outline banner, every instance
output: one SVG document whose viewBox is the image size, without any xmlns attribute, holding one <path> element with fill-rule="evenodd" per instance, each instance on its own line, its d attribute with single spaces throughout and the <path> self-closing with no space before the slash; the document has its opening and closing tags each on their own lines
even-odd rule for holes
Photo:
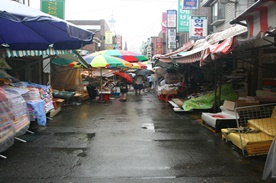
<svg viewBox="0 0 276 183">
<path fill-rule="evenodd" d="M 183 0 L 178 0 L 178 19 L 177 19 L 178 21 L 177 32 L 189 32 L 189 25 L 190 17 L 192 14 L 192 10 L 184 10 L 183 7 Z"/>
<path fill-rule="evenodd" d="M 112 44 L 113 43 L 113 39 L 112 32 L 110 31 L 106 31 L 105 34 L 105 44 Z"/>
</svg>

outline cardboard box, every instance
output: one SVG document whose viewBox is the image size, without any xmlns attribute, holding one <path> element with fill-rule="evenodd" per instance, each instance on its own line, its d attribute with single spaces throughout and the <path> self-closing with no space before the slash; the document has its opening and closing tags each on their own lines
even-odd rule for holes
<svg viewBox="0 0 276 183">
<path fill-rule="evenodd" d="M 273 92 L 261 90 L 256 90 L 256 96 L 265 97 L 276 97 L 276 92 Z"/>
<path fill-rule="evenodd" d="M 162 90 L 161 94 L 162 93 L 164 95 L 169 94 L 173 95 L 174 93 L 175 95 L 179 92 L 176 90 Z"/>
<path fill-rule="evenodd" d="M 255 101 L 243 100 L 237 100 L 233 101 L 225 100 L 223 106 L 226 109 L 234 111 L 236 107 L 252 106 L 260 104 L 259 103 L 259 101 Z"/>
</svg>

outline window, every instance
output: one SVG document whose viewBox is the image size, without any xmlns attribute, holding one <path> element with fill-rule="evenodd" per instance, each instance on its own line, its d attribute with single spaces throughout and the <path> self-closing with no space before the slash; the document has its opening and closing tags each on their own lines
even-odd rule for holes
<svg viewBox="0 0 276 183">
<path fill-rule="evenodd" d="M 213 23 L 217 21 L 218 20 L 225 19 L 225 4 L 222 4 L 218 2 L 217 2 L 213 4 L 212 7 L 212 21 Z"/>
</svg>

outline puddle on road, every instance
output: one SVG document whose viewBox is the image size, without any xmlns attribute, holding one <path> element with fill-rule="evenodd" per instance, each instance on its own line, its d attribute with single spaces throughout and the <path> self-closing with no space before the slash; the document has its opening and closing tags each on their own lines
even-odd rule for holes
<svg viewBox="0 0 276 183">
<path fill-rule="evenodd" d="M 85 152 L 86 152 L 87 148 L 52 148 L 52 150 L 57 152 L 61 152 L 61 151 L 66 153 L 69 154 L 75 154 L 80 157 L 85 157 L 87 156 Z"/>
<path fill-rule="evenodd" d="M 91 140 L 94 136 L 95 138 L 95 133 L 86 133 L 72 132 L 57 132 L 53 134 L 56 136 L 67 136 L 74 135 L 81 136 L 78 138 L 83 139 L 88 138 L 86 139 Z"/>
<path fill-rule="evenodd" d="M 143 123 L 141 127 L 141 128 L 150 130 L 155 131 L 155 127 L 153 123 Z"/>
</svg>

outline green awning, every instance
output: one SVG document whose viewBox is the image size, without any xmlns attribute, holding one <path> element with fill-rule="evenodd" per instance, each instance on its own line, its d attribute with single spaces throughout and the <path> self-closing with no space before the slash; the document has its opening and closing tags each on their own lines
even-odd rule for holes
<svg viewBox="0 0 276 183">
<path fill-rule="evenodd" d="M 7 48 L 2 50 L 3 52 L 3 57 L 8 58 L 15 57 L 19 57 L 38 56 L 56 56 L 57 58 L 61 58 L 66 59 L 72 61 L 76 61 L 80 63 L 86 68 L 90 67 L 89 66 L 85 61 L 79 54 L 77 51 L 73 50 L 55 50 L 52 48 L 50 48 L 46 50 L 12 50 Z"/>
<path fill-rule="evenodd" d="M 53 55 L 66 54 L 70 53 L 72 54 L 75 52 L 72 50 L 55 50 L 51 48 L 50 48 L 46 50 L 18 50 L 4 49 L 3 52 L 3 56 L 7 58 L 14 57 L 21 57 L 32 56 L 36 56 Z"/>
</svg>

